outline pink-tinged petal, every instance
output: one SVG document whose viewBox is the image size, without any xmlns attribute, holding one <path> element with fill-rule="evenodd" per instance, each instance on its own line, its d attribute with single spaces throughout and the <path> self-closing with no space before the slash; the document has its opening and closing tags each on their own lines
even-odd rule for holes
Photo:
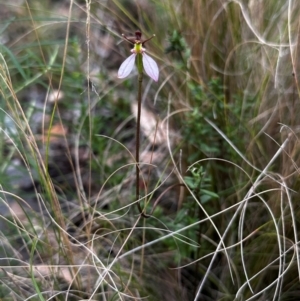
<svg viewBox="0 0 300 301">
<path fill-rule="evenodd" d="M 143 57 L 143 66 L 145 71 L 147 75 L 153 79 L 153 80 L 157 82 L 159 77 L 159 70 L 156 62 L 149 56 L 145 53 L 142 53 Z"/>
<path fill-rule="evenodd" d="M 118 71 L 118 78 L 124 78 L 128 76 L 134 67 L 136 54 L 134 53 L 128 57 L 121 65 Z"/>
</svg>

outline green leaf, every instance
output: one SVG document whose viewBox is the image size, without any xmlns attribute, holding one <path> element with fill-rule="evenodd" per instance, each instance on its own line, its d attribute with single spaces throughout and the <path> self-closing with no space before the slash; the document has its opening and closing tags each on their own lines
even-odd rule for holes
<svg viewBox="0 0 300 301">
<path fill-rule="evenodd" d="M 212 198 L 217 198 L 218 200 L 219 197 L 217 193 L 216 195 L 216 193 L 205 189 L 201 189 L 202 194 L 204 195 L 208 195 Z"/>
<path fill-rule="evenodd" d="M 207 195 L 204 195 L 200 197 L 201 204 L 204 204 L 212 200 L 211 196 Z"/>
</svg>

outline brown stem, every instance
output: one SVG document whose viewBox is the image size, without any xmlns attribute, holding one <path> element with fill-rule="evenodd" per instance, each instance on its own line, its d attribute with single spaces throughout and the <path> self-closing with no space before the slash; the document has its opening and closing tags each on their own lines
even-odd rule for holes
<svg viewBox="0 0 300 301">
<path fill-rule="evenodd" d="M 136 197 L 138 209 L 141 215 L 141 216 L 146 217 L 140 204 L 140 201 L 138 201 L 140 197 L 140 171 L 139 160 L 140 140 L 140 127 L 141 111 L 142 93 L 142 89 L 143 73 L 141 55 L 137 55 L 138 71 L 138 106 L 137 117 L 136 138 L 136 189 Z"/>
</svg>

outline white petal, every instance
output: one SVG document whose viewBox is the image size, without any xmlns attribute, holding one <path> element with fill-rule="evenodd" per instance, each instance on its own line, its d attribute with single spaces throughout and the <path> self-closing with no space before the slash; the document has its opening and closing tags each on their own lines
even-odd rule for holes
<svg viewBox="0 0 300 301">
<path fill-rule="evenodd" d="M 145 71 L 147 75 L 153 79 L 154 81 L 158 81 L 159 75 L 159 70 L 156 62 L 149 56 L 145 53 L 142 53 L 143 57 L 143 66 Z"/>
<path fill-rule="evenodd" d="M 136 54 L 134 53 L 128 57 L 121 65 L 118 71 L 118 78 L 124 78 L 128 76 L 132 70 L 134 66 Z"/>
</svg>

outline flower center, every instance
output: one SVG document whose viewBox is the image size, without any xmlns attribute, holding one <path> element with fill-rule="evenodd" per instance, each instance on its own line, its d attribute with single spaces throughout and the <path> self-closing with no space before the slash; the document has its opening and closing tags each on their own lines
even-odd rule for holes
<svg viewBox="0 0 300 301">
<path fill-rule="evenodd" d="M 141 55 L 144 51 L 145 53 L 145 48 L 143 48 L 141 43 L 139 42 L 137 43 L 136 44 L 135 42 L 134 47 L 131 51 L 133 53 L 138 54 L 140 53 Z"/>
</svg>

